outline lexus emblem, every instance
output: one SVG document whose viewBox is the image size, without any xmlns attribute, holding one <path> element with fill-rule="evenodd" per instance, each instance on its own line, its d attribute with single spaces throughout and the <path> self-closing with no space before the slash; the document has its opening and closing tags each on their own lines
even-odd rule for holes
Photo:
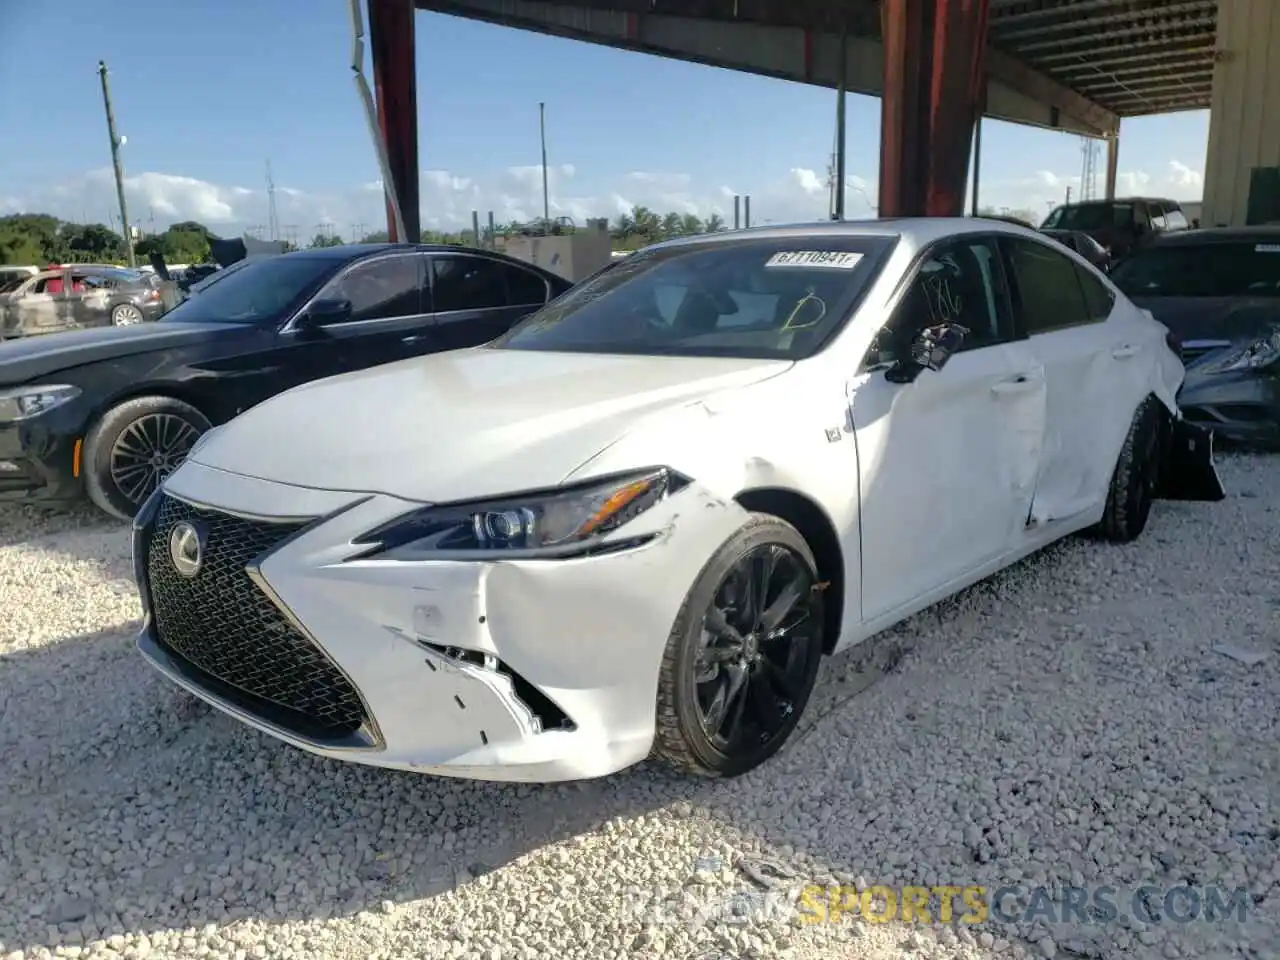
<svg viewBox="0 0 1280 960">
<path fill-rule="evenodd" d="M 199 573 L 203 563 L 204 539 L 200 531 L 192 524 L 184 521 L 177 524 L 171 529 L 169 536 L 169 552 L 171 560 L 178 574 L 186 578 L 193 578 Z"/>
</svg>

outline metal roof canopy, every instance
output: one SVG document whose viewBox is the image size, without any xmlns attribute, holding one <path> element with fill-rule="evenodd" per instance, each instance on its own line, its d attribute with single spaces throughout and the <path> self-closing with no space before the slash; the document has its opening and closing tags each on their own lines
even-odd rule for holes
<svg viewBox="0 0 1280 960">
<path fill-rule="evenodd" d="M 987 73 L 994 87 L 988 99 L 987 116 L 1099 136 L 1115 135 L 1121 118 L 1209 107 L 1214 66 L 1217 0 L 991 0 Z M 876 0 L 574 0 L 547 2 L 528 0 L 413 0 L 419 9 L 664 56 L 828 86 L 835 86 L 841 33 L 847 37 L 849 61 L 847 83 L 851 91 L 879 95 L 882 59 L 880 14 Z M 773 28 L 767 39 L 725 33 L 709 36 L 707 26 Z M 1048 107 L 1042 122 L 1034 120 L 1024 105 L 1029 98 Z M 747 53 L 743 52 L 762 43 L 785 49 Z"/>
</svg>

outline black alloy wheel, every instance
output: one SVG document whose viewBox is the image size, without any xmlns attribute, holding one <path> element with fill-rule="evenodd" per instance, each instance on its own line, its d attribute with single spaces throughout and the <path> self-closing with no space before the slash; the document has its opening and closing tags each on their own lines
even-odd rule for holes
<svg viewBox="0 0 1280 960">
<path fill-rule="evenodd" d="M 709 775 L 735 776 L 756 767 L 777 752 L 793 732 L 813 690 L 823 652 L 824 605 L 814 560 L 807 544 L 793 527 L 774 517 L 755 515 L 745 528 L 729 540 L 708 565 L 689 596 L 668 646 L 659 698 L 658 754 L 684 769 Z"/>
</svg>

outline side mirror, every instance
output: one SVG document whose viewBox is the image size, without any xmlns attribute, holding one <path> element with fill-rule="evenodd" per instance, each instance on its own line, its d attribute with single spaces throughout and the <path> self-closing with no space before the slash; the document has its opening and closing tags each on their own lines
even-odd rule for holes
<svg viewBox="0 0 1280 960">
<path fill-rule="evenodd" d="M 910 359 L 901 359 L 886 371 L 886 379 L 895 383 L 911 383 L 925 370 L 940 371 L 960 348 L 969 332 L 967 328 L 955 323 L 943 323 L 923 328 L 910 343 Z"/>
<path fill-rule="evenodd" d="M 352 312 L 352 305 L 350 301 L 342 298 L 328 298 L 313 301 L 307 309 L 296 318 L 295 327 L 300 330 L 310 331 L 330 324 L 344 322 L 350 319 Z"/>
</svg>

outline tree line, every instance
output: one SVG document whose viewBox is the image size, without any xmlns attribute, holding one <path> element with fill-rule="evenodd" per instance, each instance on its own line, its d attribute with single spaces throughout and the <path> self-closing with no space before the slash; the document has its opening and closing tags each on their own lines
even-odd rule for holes
<svg viewBox="0 0 1280 960">
<path fill-rule="evenodd" d="M 60 219 L 50 214 L 22 213 L 0 217 L 0 264 L 42 266 L 53 263 L 123 263 L 125 258 L 123 234 L 102 223 L 81 224 Z M 615 249 L 630 250 L 666 239 L 724 231 L 727 227 L 722 217 L 716 214 L 704 219 L 692 213 L 669 212 L 664 215 L 639 204 L 610 223 L 609 228 Z M 167 263 L 201 263 L 210 261 L 210 239 L 221 239 L 214 231 L 198 221 L 182 221 L 136 240 L 134 247 L 137 262 L 145 264 L 153 252 L 158 252 Z M 387 231 L 375 231 L 356 238 L 345 239 L 335 233 L 317 232 L 308 243 L 285 243 L 286 249 L 328 247 L 350 242 L 376 243 L 388 241 Z M 472 230 L 453 231 L 423 231 L 422 242 L 471 245 L 475 240 Z M 500 238 L 527 232 L 532 225 L 513 222 L 495 225 L 491 235 L 487 225 L 481 228 L 480 242 L 487 247 Z"/>
</svg>

